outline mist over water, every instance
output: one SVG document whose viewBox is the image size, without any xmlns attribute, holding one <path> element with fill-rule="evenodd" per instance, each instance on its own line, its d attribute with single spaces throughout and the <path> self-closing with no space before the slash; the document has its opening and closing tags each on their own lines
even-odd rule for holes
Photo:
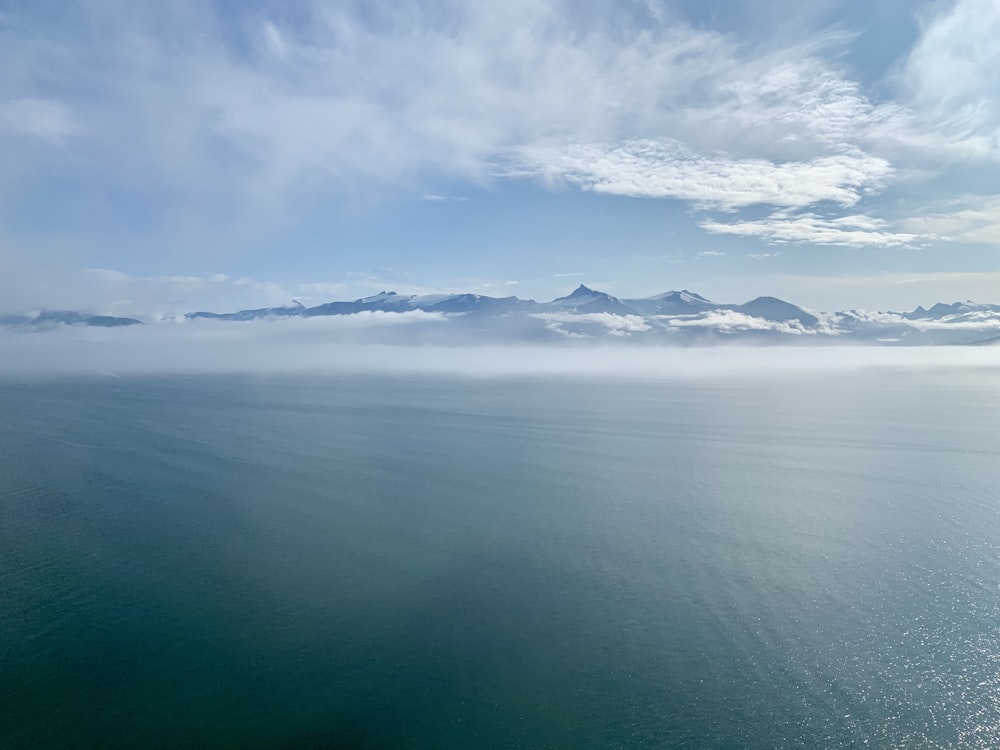
<svg viewBox="0 0 1000 750">
<path fill-rule="evenodd" d="M 0 747 L 476 748 L 995 747 L 1000 743 L 1000 589 L 1000 391 L 993 370 L 934 367 L 936 351 L 869 350 L 879 367 L 858 369 L 860 352 L 832 350 L 823 367 L 856 358 L 832 373 L 802 364 L 781 375 L 774 361 L 808 362 L 804 352 L 707 350 L 669 353 L 696 364 L 667 378 L 559 375 L 554 354 L 544 376 L 484 377 L 507 350 L 480 365 L 477 379 L 424 374 L 390 375 L 135 376 L 0 382 L 0 587 Z M 727 378 L 732 363 L 752 364 L 758 356 L 776 357 L 763 377 Z M 603 360 L 608 349 L 563 353 L 572 363 Z M 635 371 L 669 359 L 662 352 L 635 353 Z"/>
<path fill-rule="evenodd" d="M 475 377 L 550 376 L 668 379 L 766 377 L 800 373 L 841 373 L 861 370 L 1000 369 L 1000 346 L 941 346 L 809 345 L 753 345 L 730 343 L 722 336 L 717 346 L 669 346 L 632 342 L 628 340 L 502 343 L 430 333 L 448 327 L 443 317 L 428 314 L 367 313 L 350 316 L 241 323 L 197 321 L 108 329 L 67 326 L 36 333 L 0 331 L 0 377 L 144 375 L 171 374 L 379 374 L 469 376 Z"/>
</svg>

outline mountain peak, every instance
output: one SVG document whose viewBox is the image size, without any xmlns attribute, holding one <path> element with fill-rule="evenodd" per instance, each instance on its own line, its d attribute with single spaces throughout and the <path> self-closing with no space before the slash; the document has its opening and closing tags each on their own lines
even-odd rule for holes
<svg viewBox="0 0 1000 750">
<path fill-rule="evenodd" d="M 598 301 L 611 301 L 618 302 L 617 298 L 604 292 L 592 289 L 581 283 L 574 291 L 565 296 L 556 298 L 551 304 L 563 303 L 580 304 L 586 304 Z"/>
<path fill-rule="evenodd" d="M 398 296 L 395 291 L 387 291 L 383 290 L 377 294 L 367 297 L 357 299 L 355 302 L 360 303 L 373 303 Z"/>
<path fill-rule="evenodd" d="M 782 322 L 792 320 L 796 320 L 806 326 L 814 326 L 819 322 L 817 317 L 797 306 L 784 300 L 771 296 L 760 296 L 744 304 L 732 306 L 730 309 L 774 322 Z"/>
</svg>

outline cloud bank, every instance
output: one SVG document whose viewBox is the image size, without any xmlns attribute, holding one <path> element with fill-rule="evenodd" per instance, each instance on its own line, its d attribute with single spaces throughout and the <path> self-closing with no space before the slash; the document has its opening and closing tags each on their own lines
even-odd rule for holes
<svg viewBox="0 0 1000 750">
<path fill-rule="evenodd" d="M 238 373 L 263 373 L 458 375 L 478 377 L 559 376 L 660 379 L 687 378 L 793 377 L 807 372 L 832 373 L 867 369 L 900 370 L 964 368 L 1000 368 L 1000 347 L 931 347 L 890 348 L 864 347 L 805 348 L 740 346 L 684 349 L 668 347 L 564 347 L 522 345 L 461 347 L 391 343 L 361 343 L 359 335 L 386 323 L 390 316 L 369 315 L 347 320 L 296 321 L 293 325 L 273 324 L 194 324 L 147 326 L 140 329 L 109 330 L 68 327 L 43 334 L 19 334 L 0 331 L 0 378 Z"/>
</svg>

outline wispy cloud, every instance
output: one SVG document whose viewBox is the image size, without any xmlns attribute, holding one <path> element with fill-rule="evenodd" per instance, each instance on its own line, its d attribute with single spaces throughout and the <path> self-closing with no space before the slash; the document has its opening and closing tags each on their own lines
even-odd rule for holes
<svg viewBox="0 0 1000 750">
<path fill-rule="evenodd" d="M 932 235 L 891 231 L 888 222 L 867 215 L 855 214 L 829 218 L 811 212 L 796 214 L 783 211 L 778 211 L 763 219 L 726 222 L 707 220 L 700 223 L 701 228 L 712 233 L 757 237 L 774 244 L 804 244 L 851 247 L 899 247 L 908 246 L 930 239 Z"/>
<path fill-rule="evenodd" d="M 78 132 L 78 149 L 106 156 L 103 178 L 189 185 L 191 207 L 199 205 L 198 191 L 214 185 L 217 195 L 236 195 L 250 211 L 321 183 L 356 192 L 363 184 L 417 185 L 425 172 L 481 181 L 517 173 L 612 194 L 672 198 L 728 209 L 759 204 L 804 207 L 822 200 L 849 207 L 893 176 L 888 159 L 867 152 L 863 137 L 897 115 L 895 107 L 872 102 L 826 53 L 844 42 L 830 35 L 767 50 L 741 44 L 737 38 L 694 27 L 672 16 L 660 22 L 632 17 L 631 12 L 589 13 L 562 0 L 516 1 L 502 6 L 445 2 L 439 9 L 416 1 L 397 4 L 391 12 L 351 3 L 312 5 L 298 22 L 258 10 L 232 24 L 201 3 L 125 6 L 113 2 L 80 6 L 80 35 L 55 48 L 42 33 L 17 37 L 0 58 L 30 93 L 11 117 L 23 129 L 62 134 Z M 55 104 L 41 82 L 52 76 L 87 84 L 90 95 Z"/>
<path fill-rule="evenodd" d="M 902 141 L 920 151 L 945 154 L 947 158 L 1000 160 L 1000 84 L 995 73 L 1000 67 L 1000 46 L 995 42 L 1000 36 L 1000 6 L 992 0 L 957 0 L 951 3 L 935 3 L 926 7 L 920 16 L 922 32 L 916 44 L 896 73 L 895 83 L 908 110 L 909 128 L 889 131 Z"/>
<path fill-rule="evenodd" d="M 460 196 L 447 196 L 430 193 L 426 193 L 422 195 L 422 200 L 433 202 L 466 202 L 470 199 L 466 197 Z"/>
<path fill-rule="evenodd" d="M 801 161 L 774 162 L 762 159 L 741 159 L 723 155 L 704 156 L 693 152 L 676 141 L 643 139 L 615 144 L 575 144 L 556 149 L 546 148 L 523 149 L 525 164 L 512 170 L 516 174 L 535 174 L 550 180 L 562 180 L 596 192 L 643 198 L 671 198 L 693 202 L 697 207 L 731 210 L 760 204 L 787 207 L 803 207 L 827 201 L 847 207 L 857 204 L 864 192 L 880 188 L 894 171 L 886 160 L 858 152 L 829 155 Z"/>
<path fill-rule="evenodd" d="M 1000 246 L 1000 195 L 965 195 L 949 200 L 945 204 L 932 207 L 924 215 L 909 217 L 902 222 L 903 227 L 913 232 L 928 235 L 936 235 L 952 241 Z"/>
</svg>

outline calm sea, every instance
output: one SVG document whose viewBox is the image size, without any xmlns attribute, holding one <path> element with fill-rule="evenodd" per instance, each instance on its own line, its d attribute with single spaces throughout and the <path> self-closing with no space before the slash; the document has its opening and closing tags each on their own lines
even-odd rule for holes
<svg viewBox="0 0 1000 750">
<path fill-rule="evenodd" d="M 0 747 L 7 748 L 672 748 L 1000 748 L 1000 374 L 943 371 L 692 382 L 279 377 L 123 378 L 0 384 Z"/>
</svg>

